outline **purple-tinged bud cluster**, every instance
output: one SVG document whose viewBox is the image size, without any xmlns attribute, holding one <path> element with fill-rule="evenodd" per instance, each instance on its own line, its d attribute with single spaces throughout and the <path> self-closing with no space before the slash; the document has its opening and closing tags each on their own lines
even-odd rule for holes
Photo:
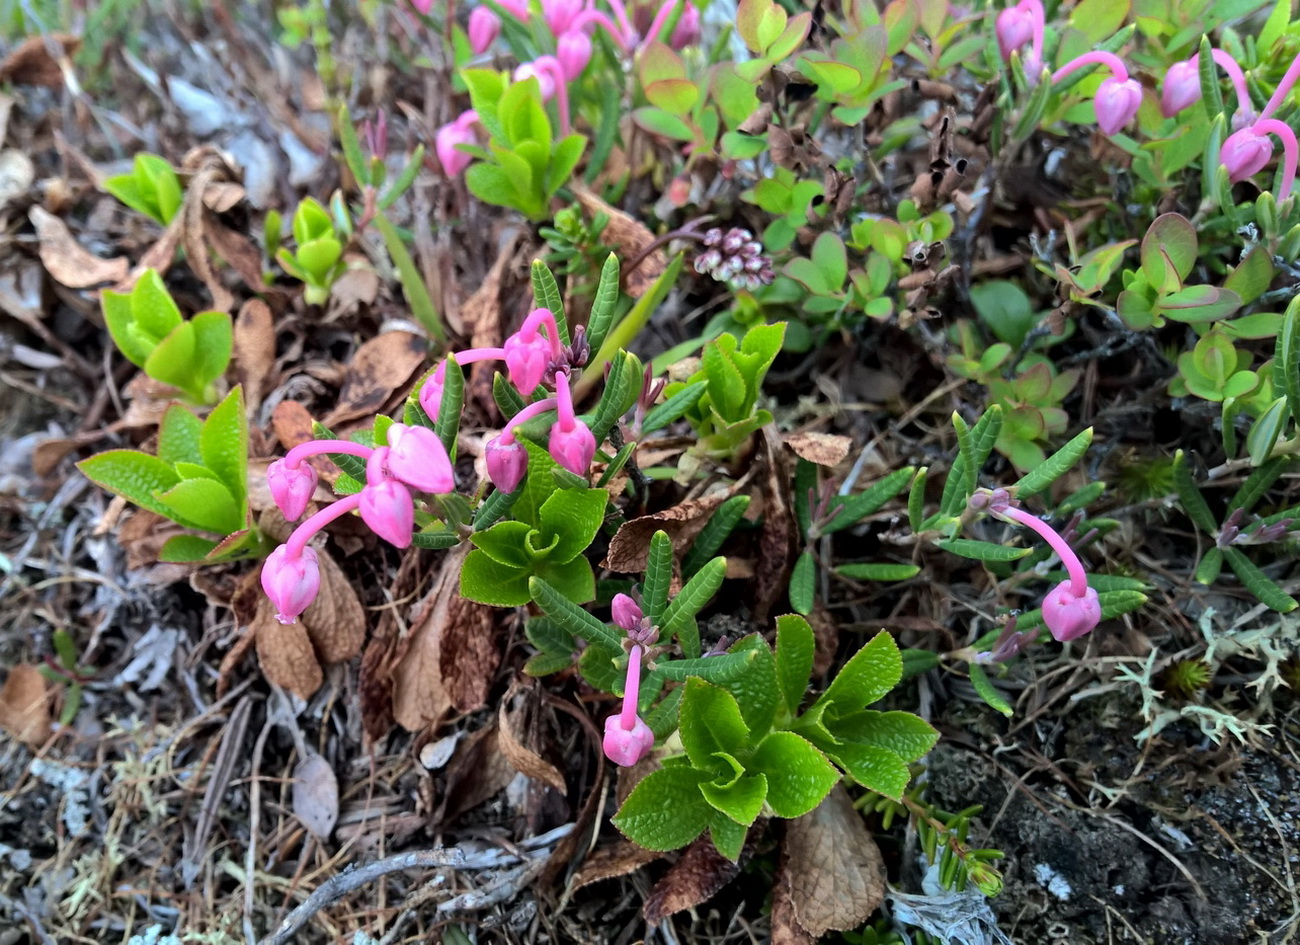
<svg viewBox="0 0 1300 945">
<path fill-rule="evenodd" d="M 694 266 L 699 274 L 708 274 L 717 281 L 733 283 L 751 291 L 772 282 L 775 276 L 770 259 L 763 254 L 762 244 L 755 239 L 751 231 L 737 227 L 724 230 L 715 227 L 705 232 L 702 238 L 705 250 L 697 256 Z"/>
<path fill-rule="evenodd" d="M 1220 549 L 1225 549 L 1232 545 L 1273 543 L 1282 540 L 1291 529 L 1293 522 L 1292 518 L 1283 518 L 1276 522 L 1243 530 L 1242 525 L 1246 510 L 1237 507 L 1226 519 L 1216 539 L 1216 546 Z"/>
</svg>

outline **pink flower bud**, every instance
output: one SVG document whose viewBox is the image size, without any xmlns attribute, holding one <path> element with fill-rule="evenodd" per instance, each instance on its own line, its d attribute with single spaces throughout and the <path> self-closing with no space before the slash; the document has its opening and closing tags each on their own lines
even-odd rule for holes
<svg viewBox="0 0 1300 945">
<path fill-rule="evenodd" d="M 1171 65 L 1167 72 L 1162 87 L 1161 104 L 1162 113 L 1166 117 L 1171 117 L 1199 100 L 1202 94 L 1198 65 L 1194 58 Z"/>
<path fill-rule="evenodd" d="M 440 363 L 433 373 L 424 381 L 419 394 L 419 402 L 426 415 L 434 421 L 439 417 L 446 373 L 446 361 Z"/>
<path fill-rule="evenodd" d="M 369 483 L 361 490 L 359 508 L 361 516 L 368 527 L 380 537 L 399 548 L 406 548 L 411 544 L 414 527 L 414 508 L 412 496 L 406 486 L 394 479 L 385 479 L 376 483 Z"/>
<path fill-rule="evenodd" d="M 691 0 L 687 1 L 670 38 L 670 46 L 675 50 L 680 50 L 687 46 L 693 45 L 699 42 L 701 37 L 699 10 Z"/>
<path fill-rule="evenodd" d="M 536 78 L 539 84 L 540 93 L 543 101 L 549 101 L 555 94 L 556 89 L 555 80 L 547 69 L 538 67 L 535 63 L 530 62 L 521 64 L 514 70 L 513 77 L 514 82 L 521 82 L 531 78 Z"/>
<path fill-rule="evenodd" d="M 544 18 L 553 35 L 558 36 L 568 31 L 572 25 L 574 20 L 583 9 L 585 0 L 542 0 L 542 8 Z"/>
<path fill-rule="evenodd" d="M 390 426 L 387 437 L 391 449 L 387 460 L 388 468 L 393 476 L 410 486 L 422 492 L 437 494 L 449 493 L 455 491 L 455 478 L 447 452 L 438 436 L 431 430 L 425 427 L 395 423 Z"/>
<path fill-rule="evenodd" d="M 271 552 L 264 562 L 261 574 L 261 586 L 276 609 L 276 619 L 283 624 L 294 624 L 298 617 L 314 600 L 320 588 L 320 575 L 316 550 L 304 546 L 299 554 L 291 556 L 287 545 L 281 545 Z"/>
<path fill-rule="evenodd" d="M 1135 117 L 1142 100 L 1142 90 L 1140 84 L 1131 78 L 1121 82 L 1111 77 L 1103 81 L 1096 93 L 1094 100 L 1095 110 L 1099 129 L 1108 136 L 1116 134 Z"/>
<path fill-rule="evenodd" d="M 619 593 L 612 600 L 612 617 L 614 623 L 629 633 L 639 631 L 644 614 L 641 608 L 633 598 L 628 595 Z"/>
<path fill-rule="evenodd" d="M 1081 597 L 1075 595 L 1071 589 L 1072 581 L 1067 579 L 1058 585 L 1046 595 L 1041 606 L 1044 621 L 1055 640 L 1065 642 L 1078 638 L 1095 628 L 1101 620 L 1101 610 L 1096 590 L 1088 586 Z"/>
<path fill-rule="evenodd" d="M 472 156 L 458 150 L 458 146 L 476 144 L 477 138 L 472 126 L 477 120 L 477 113 L 469 109 L 454 121 L 439 128 L 435 135 L 435 152 L 444 171 L 449 177 L 458 176 L 473 160 Z"/>
<path fill-rule="evenodd" d="M 997 17 L 995 31 L 1000 53 L 1004 61 L 1009 61 L 1012 52 L 1021 48 L 1032 40 L 1034 28 L 1033 14 L 1023 3 L 1000 11 Z"/>
<path fill-rule="evenodd" d="M 1253 127 L 1236 131 L 1224 141 L 1220 154 L 1220 161 L 1228 170 L 1231 183 L 1237 183 L 1249 179 L 1265 167 L 1272 158 L 1273 146 L 1271 138 L 1266 134 L 1258 134 Z"/>
<path fill-rule="evenodd" d="M 551 361 L 551 344 L 539 333 L 534 333 L 531 340 L 524 340 L 519 331 L 505 339 L 503 348 L 509 379 L 524 396 L 530 396 L 541 382 Z"/>
<path fill-rule="evenodd" d="M 602 745 L 605 756 L 619 766 L 628 767 L 634 765 L 649 753 L 654 743 L 654 734 L 639 716 L 635 717 L 631 729 L 624 728 L 620 714 L 614 714 L 605 720 L 605 732 Z"/>
<path fill-rule="evenodd" d="M 433 0 L 411 0 L 411 5 L 422 15 L 428 16 L 433 4 Z"/>
<path fill-rule="evenodd" d="M 557 51 L 556 56 L 566 79 L 571 81 L 577 78 L 586 67 L 592 57 L 592 43 L 588 36 L 580 31 L 571 31 L 560 36 L 557 42 Z"/>
<path fill-rule="evenodd" d="M 526 451 L 523 446 L 513 439 L 509 442 L 504 442 L 502 436 L 497 436 L 488 442 L 484 449 L 488 475 L 494 486 L 499 490 L 506 493 L 513 492 L 519 485 L 527 471 L 528 459 Z"/>
<path fill-rule="evenodd" d="M 490 47 L 500 33 L 501 27 L 501 22 L 498 16 L 490 9 L 484 6 L 478 6 L 470 14 L 468 22 L 468 35 L 471 47 L 475 54 L 482 54 Z"/>
<path fill-rule="evenodd" d="M 580 476 L 585 476 L 588 472 L 597 446 L 593 433 L 582 420 L 575 420 L 571 428 L 567 430 L 562 429 L 562 425 L 559 421 L 552 426 L 548 444 L 550 454 L 560 466 Z"/>
<path fill-rule="evenodd" d="M 267 482 L 274 501 L 288 521 L 295 521 L 303 515 L 316 487 L 319 478 L 316 470 L 306 463 L 301 463 L 295 468 L 290 466 L 282 459 L 271 463 L 267 469 Z"/>
</svg>

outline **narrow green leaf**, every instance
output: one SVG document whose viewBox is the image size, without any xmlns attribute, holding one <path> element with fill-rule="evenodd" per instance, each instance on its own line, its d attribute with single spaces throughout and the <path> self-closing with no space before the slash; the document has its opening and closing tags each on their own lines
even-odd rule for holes
<svg viewBox="0 0 1300 945">
<path fill-rule="evenodd" d="M 1202 494 L 1191 478 L 1185 454 L 1180 449 L 1176 454 L 1173 467 L 1173 482 L 1184 510 L 1198 528 L 1208 535 L 1213 535 L 1217 530 L 1218 526 Z"/>
<path fill-rule="evenodd" d="M 1203 104 L 1208 118 L 1212 121 L 1219 115 L 1224 113 L 1224 105 L 1218 77 L 1218 68 L 1212 57 L 1212 46 L 1208 36 L 1202 35 L 1199 47 L 1197 62 Z"/>
<path fill-rule="evenodd" d="M 412 536 L 412 544 L 416 547 L 433 550 L 442 550 L 454 547 L 460 543 L 461 539 L 458 534 L 440 527 L 436 527 L 432 529 L 415 532 Z"/>
<path fill-rule="evenodd" d="M 683 682 L 694 676 L 718 685 L 725 685 L 746 673 L 758 657 L 757 650 L 744 650 L 740 651 L 705 657 L 663 661 L 658 664 L 658 671 L 662 673 L 665 679 Z"/>
<path fill-rule="evenodd" d="M 922 529 L 926 483 L 927 479 L 928 467 L 919 467 L 909 489 L 908 508 L 909 524 L 913 533 L 919 533 Z"/>
<path fill-rule="evenodd" d="M 892 582 L 906 580 L 916 576 L 920 571 L 920 567 L 916 565 L 896 563 L 867 563 L 843 565 L 835 569 L 835 573 L 843 577 L 855 580 L 867 580 L 881 582 Z"/>
<path fill-rule="evenodd" d="M 645 615 L 650 618 L 652 625 L 659 626 L 668 602 L 669 588 L 672 580 L 673 552 L 672 541 L 664 531 L 656 531 L 651 538 L 642 591 L 644 610 Z"/>
<path fill-rule="evenodd" d="M 563 306 L 562 296 L 554 275 L 546 264 L 540 260 L 533 260 L 531 268 L 531 280 L 537 307 L 549 309 L 556 320 L 562 345 L 570 344 L 570 336 Z"/>
<path fill-rule="evenodd" d="M 974 449 L 969 427 L 960 414 L 954 411 L 950 418 L 958 439 L 959 456 L 962 460 L 962 478 L 961 487 L 964 493 L 968 496 L 972 493 L 977 483 L 978 467 L 975 458 Z"/>
<path fill-rule="evenodd" d="M 634 403 L 641 384 L 639 363 L 625 351 L 619 350 L 610 363 L 610 371 L 594 414 L 590 428 L 598 444 L 603 442 L 613 427 L 617 424 L 628 408 L 629 402 Z"/>
<path fill-rule="evenodd" d="M 971 663 L 968 668 L 971 682 L 977 693 L 988 705 L 1009 718 L 1014 714 L 1014 710 L 1001 693 L 992 684 L 984 670 L 979 664 Z"/>
<path fill-rule="evenodd" d="M 816 565 L 812 554 L 805 550 L 799 556 L 791 573 L 788 589 L 790 604 L 795 611 L 806 616 L 811 612 L 815 602 L 816 578 Z"/>
<path fill-rule="evenodd" d="M 587 336 L 592 350 L 599 350 L 613 323 L 620 294 L 620 269 L 618 257 L 611 252 L 603 264 L 588 321 Z"/>
<path fill-rule="evenodd" d="M 1222 549 L 1228 564 L 1243 584 L 1259 601 L 1275 611 L 1282 613 L 1289 613 L 1300 605 L 1238 549 L 1233 547 Z"/>
<path fill-rule="evenodd" d="M 736 495 L 724 501 L 715 511 L 698 535 L 683 560 L 682 565 L 683 577 L 688 580 L 695 575 L 705 562 L 715 556 L 746 512 L 750 502 L 750 495 Z"/>
<path fill-rule="evenodd" d="M 1224 561 L 1223 551 L 1216 546 L 1212 546 L 1206 552 L 1198 566 L 1194 575 L 1194 580 L 1199 583 L 1205 585 L 1213 584 L 1218 578 L 1221 572 Z"/>
<path fill-rule="evenodd" d="M 439 405 L 438 416 L 435 421 L 434 429 L 449 456 L 454 459 L 464 401 L 464 372 L 454 357 L 447 357 L 445 361 L 442 398 Z"/>
<path fill-rule="evenodd" d="M 1296 424 L 1300 427 L 1300 296 L 1296 296 L 1287 307 L 1282 326 L 1277 335 L 1274 364 L 1274 390 L 1285 394 L 1291 415 Z"/>
<path fill-rule="evenodd" d="M 937 541 L 936 544 L 939 548 L 964 557 L 991 562 L 1004 562 L 1017 560 L 1031 553 L 1034 549 L 1010 546 L 975 540 L 957 538 Z"/>
<path fill-rule="evenodd" d="M 396 179 L 385 190 L 377 204 L 379 210 L 386 210 L 410 189 L 423 165 L 424 153 L 424 144 L 418 144 Z"/>
<path fill-rule="evenodd" d="M 642 433 L 652 433 L 678 420 L 689 411 L 694 408 L 707 389 L 707 382 L 699 381 L 688 385 L 661 404 L 657 405 L 649 410 L 642 425 Z"/>
<path fill-rule="evenodd" d="M 359 186 L 363 187 L 371 183 L 367 164 L 347 105 L 340 106 L 337 118 L 337 127 L 346 165 Z"/>
<path fill-rule="evenodd" d="M 668 638 L 676 637 L 685 655 L 692 658 L 700 656 L 699 631 L 694 619 L 696 614 L 706 606 L 721 586 L 726 573 L 726 559 L 719 557 L 713 559 L 700 569 L 687 583 L 664 611 L 660 632 Z"/>
<path fill-rule="evenodd" d="M 1072 468 L 1086 453 L 1092 441 L 1094 430 L 1090 427 L 1080 433 L 1047 458 L 1045 462 L 1030 470 L 1014 485 L 1015 493 L 1019 498 L 1023 499 L 1041 492 Z"/>
<path fill-rule="evenodd" d="M 792 717 L 796 715 L 806 695 L 811 676 L 815 651 L 815 637 L 809 622 L 800 616 L 786 615 L 777 618 L 775 666 L 778 682 L 787 713 Z"/>
<path fill-rule="evenodd" d="M 447 331 L 434 305 L 419 269 L 406 246 L 400 233 L 381 211 L 376 211 L 373 222 L 383 238 L 390 257 L 396 270 L 408 305 L 412 314 L 424 329 L 437 341 L 446 342 Z"/>
<path fill-rule="evenodd" d="M 884 503 L 897 496 L 905 488 L 916 472 L 915 467 L 907 467 L 891 472 L 864 491 L 845 500 L 835 517 L 821 530 L 824 535 L 850 526 L 878 510 Z"/>
<path fill-rule="evenodd" d="M 622 634 L 615 631 L 576 604 L 570 601 L 542 578 L 534 577 L 527 582 L 532 600 L 561 627 L 576 637 L 598 643 L 621 652 Z"/>
</svg>

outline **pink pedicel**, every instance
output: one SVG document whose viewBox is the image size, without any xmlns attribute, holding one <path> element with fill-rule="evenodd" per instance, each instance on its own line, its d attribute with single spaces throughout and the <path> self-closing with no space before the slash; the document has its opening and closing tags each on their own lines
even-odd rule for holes
<svg viewBox="0 0 1300 945">
<path fill-rule="evenodd" d="M 320 588 L 320 574 L 316 550 L 309 547 L 301 547 L 295 554 L 286 543 L 276 548 L 264 561 L 261 576 L 262 588 L 276 609 L 276 619 L 283 624 L 293 624 L 315 598 Z"/>
</svg>

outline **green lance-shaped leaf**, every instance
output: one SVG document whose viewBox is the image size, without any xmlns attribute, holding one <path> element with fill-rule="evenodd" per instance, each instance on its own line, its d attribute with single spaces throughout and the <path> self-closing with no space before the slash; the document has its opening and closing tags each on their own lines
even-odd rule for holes
<svg viewBox="0 0 1300 945">
<path fill-rule="evenodd" d="M 77 468 L 90 480 L 106 490 L 123 497 L 140 507 L 168 518 L 174 518 L 175 513 L 169 506 L 156 498 L 156 493 L 164 491 L 176 485 L 181 480 L 171 465 L 155 456 L 132 450 L 112 450 L 89 458 L 78 463 Z"/>
<path fill-rule="evenodd" d="M 695 407 L 707 389 L 707 381 L 698 381 L 689 384 L 663 402 L 649 410 L 642 425 L 643 433 L 652 433 L 678 420 Z"/>
<path fill-rule="evenodd" d="M 751 501 L 749 495 L 736 495 L 724 501 L 713 514 L 698 535 L 682 562 L 682 572 L 684 577 L 689 580 L 705 562 L 715 556 L 731 533 L 743 517 Z"/>
<path fill-rule="evenodd" d="M 1208 535 L 1214 535 L 1218 526 L 1205 499 L 1193 481 L 1184 452 L 1180 450 L 1176 453 L 1173 468 L 1173 483 L 1184 510 L 1198 528 Z"/>
<path fill-rule="evenodd" d="M 449 456 L 454 458 L 464 400 L 465 383 L 463 370 L 454 357 L 447 357 L 445 363 L 442 396 L 434 428 Z"/>
<path fill-rule="evenodd" d="M 823 535 L 846 528 L 878 510 L 886 502 L 898 495 L 907 485 L 917 471 L 912 467 L 906 467 L 890 473 L 861 493 L 846 499 L 833 519 L 821 529 Z"/>
<path fill-rule="evenodd" d="M 1000 691 L 995 688 L 982 667 L 978 664 L 972 662 L 969 666 L 969 673 L 972 684 L 978 694 L 988 705 L 1009 718 L 1014 714 L 1013 708 L 1002 695 Z"/>
<path fill-rule="evenodd" d="M 184 479 L 169 489 L 156 493 L 157 500 L 170 509 L 169 517 L 178 521 L 192 523 L 195 528 L 227 535 L 244 526 L 244 519 L 236 502 L 229 489 L 221 482 L 206 478 Z"/>
<path fill-rule="evenodd" d="M 169 464 L 181 462 L 201 464 L 200 436 L 204 424 L 193 412 L 178 404 L 172 404 L 166 411 L 159 428 L 158 449 L 158 458 Z"/>
<path fill-rule="evenodd" d="M 809 622 L 801 616 L 785 615 L 777 618 L 777 641 L 775 659 L 777 680 L 787 713 L 791 716 L 795 716 L 806 695 L 810 681 L 815 653 L 815 637 Z"/>
<path fill-rule="evenodd" d="M 881 582 L 893 582 L 907 580 L 920 573 L 920 567 L 916 565 L 896 563 L 864 563 L 862 564 L 847 564 L 834 569 L 837 575 L 854 580 L 867 580 Z"/>
<path fill-rule="evenodd" d="M 697 658 L 700 654 L 699 630 L 694 618 L 697 613 L 706 606 L 721 586 L 726 573 L 726 558 L 719 557 L 713 559 L 700 569 L 686 584 L 665 610 L 660 628 L 663 635 L 668 638 L 676 637 L 684 655 Z"/>
<path fill-rule="evenodd" d="M 879 700 L 901 681 L 902 662 L 897 645 L 889 633 L 883 630 L 857 652 L 840 671 L 816 703 L 833 707 L 840 715 L 863 708 Z"/>
<path fill-rule="evenodd" d="M 658 626 L 667 607 L 669 591 L 672 579 L 673 549 L 671 539 L 664 531 L 656 531 L 651 537 L 642 591 L 644 610 L 645 615 L 650 618 L 652 625 Z"/>
<path fill-rule="evenodd" d="M 386 210 L 410 189 L 423 165 L 425 149 L 423 144 L 418 144 L 414 150 L 400 173 L 386 189 L 378 201 L 377 207 L 381 210 Z"/>
<path fill-rule="evenodd" d="M 739 651 L 705 657 L 683 659 L 659 662 L 657 670 L 665 679 L 683 682 L 692 677 L 697 677 L 718 685 L 724 685 L 736 679 L 747 672 L 759 655 L 757 650 L 747 649 Z"/>
<path fill-rule="evenodd" d="M 204 464 L 215 473 L 230 491 L 242 512 L 247 497 L 247 468 L 249 448 L 249 433 L 241 386 L 236 386 L 212 411 L 204 423 L 200 436 L 200 445 Z"/>
<path fill-rule="evenodd" d="M 1199 82 L 1201 89 L 1201 99 L 1208 119 L 1212 121 L 1224 112 L 1224 105 L 1218 77 L 1218 68 L 1212 57 L 1212 46 L 1208 36 L 1202 34 L 1197 61 Z"/>
<path fill-rule="evenodd" d="M 1049 457 L 1045 462 L 1030 470 L 1015 485 L 1016 494 L 1021 500 L 1042 491 L 1071 469 L 1086 453 L 1092 441 L 1094 430 L 1090 427 L 1082 431 Z"/>
<path fill-rule="evenodd" d="M 1279 438 L 1290 422 L 1286 397 L 1279 397 L 1273 401 L 1253 423 L 1246 437 L 1246 448 L 1252 465 L 1260 466 L 1268 460 Z"/>
<path fill-rule="evenodd" d="M 590 426 L 597 443 L 601 443 L 629 408 L 635 404 L 641 387 L 641 367 L 639 361 L 625 351 L 619 350 L 611 363 L 610 372 Z"/>
<path fill-rule="evenodd" d="M 199 312 L 190 321 L 194 331 L 195 345 L 193 368 L 198 386 L 205 389 L 223 376 L 230 362 L 233 349 L 233 329 L 230 315 L 225 312 Z"/>
<path fill-rule="evenodd" d="M 588 341 L 593 351 L 598 351 L 613 324 L 619 298 L 620 268 L 619 261 L 615 253 L 610 253 L 603 264 L 587 326 Z"/>
<path fill-rule="evenodd" d="M 561 627 L 574 636 L 590 641 L 599 642 L 615 650 L 621 650 L 622 634 L 612 629 L 579 606 L 573 603 L 546 581 L 536 576 L 529 580 L 528 585 L 532 600 Z"/>
<path fill-rule="evenodd" d="M 549 309 L 556 320 L 559 330 L 561 344 L 568 345 L 571 341 L 561 293 L 554 275 L 546 264 L 540 260 L 533 260 L 531 268 L 531 279 L 536 303 L 538 307 Z"/>
<path fill-rule="evenodd" d="M 429 335 L 439 341 L 446 341 L 447 331 L 427 289 L 421 272 L 408 250 L 400 233 L 382 212 L 376 212 L 373 222 L 383 238 L 398 275 L 407 303 L 416 319 Z"/>
<path fill-rule="evenodd" d="M 1246 587 L 1259 601 L 1275 611 L 1282 613 L 1288 613 L 1296 609 L 1298 602 L 1284 591 L 1237 548 L 1230 547 L 1223 549 L 1226 560 L 1233 571 Z"/>
<path fill-rule="evenodd" d="M 924 519 L 925 486 L 927 481 L 928 467 L 920 467 L 917 471 L 910 487 L 908 501 L 908 507 L 909 525 L 914 533 L 921 532 Z"/>
<path fill-rule="evenodd" d="M 412 544 L 417 547 L 433 550 L 442 550 L 454 547 L 461 542 L 460 535 L 439 526 L 431 529 L 415 532 L 412 536 Z"/>
<path fill-rule="evenodd" d="M 1004 562 L 1017 560 L 1031 553 L 1033 549 L 1029 547 L 1022 548 L 975 540 L 957 538 L 935 542 L 940 549 L 965 557 L 990 562 Z"/>
<path fill-rule="evenodd" d="M 182 390 L 194 401 L 200 401 L 204 392 L 194 372 L 195 336 L 192 323 L 182 322 L 156 345 L 144 365 L 145 373 L 154 379 Z"/>
<path fill-rule="evenodd" d="M 1205 585 L 1213 584 L 1218 578 L 1221 572 L 1224 561 L 1223 551 L 1215 545 L 1208 549 L 1202 558 L 1193 576 L 1196 582 Z"/>
<path fill-rule="evenodd" d="M 339 107 L 336 124 L 346 164 L 357 184 L 363 187 L 371 183 L 368 164 L 363 153 L 348 106 L 345 104 Z"/>
<path fill-rule="evenodd" d="M 1275 390 L 1285 394 L 1292 418 L 1300 427 L 1300 295 L 1288 305 L 1281 328 L 1276 339 L 1273 382 Z"/>
<path fill-rule="evenodd" d="M 791 606 L 798 613 L 806 616 L 812 611 L 815 601 L 816 577 L 816 565 L 813 555 L 808 551 L 803 551 L 798 557 L 789 579 L 788 593 Z"/>
<path fill-rule="evenodd" d="M 961 488 L 964 494 L 969 496 L 977 486 L 978 468 L 976 464 L 973 443 L 969 427 L 962 417 L 954 410 L 951 420 L 958 439 L 959 456 L 962 463 Z M 954 466 L 954 478 L 956 473 Z"/>
<path fill-rule="evenodd" d="M 493 377 L 493 396 L 496 404 L 504 417 L 512 417 L 524 409 L 526 403 L 513 385 L 498 371 Z"/>
</svg>

